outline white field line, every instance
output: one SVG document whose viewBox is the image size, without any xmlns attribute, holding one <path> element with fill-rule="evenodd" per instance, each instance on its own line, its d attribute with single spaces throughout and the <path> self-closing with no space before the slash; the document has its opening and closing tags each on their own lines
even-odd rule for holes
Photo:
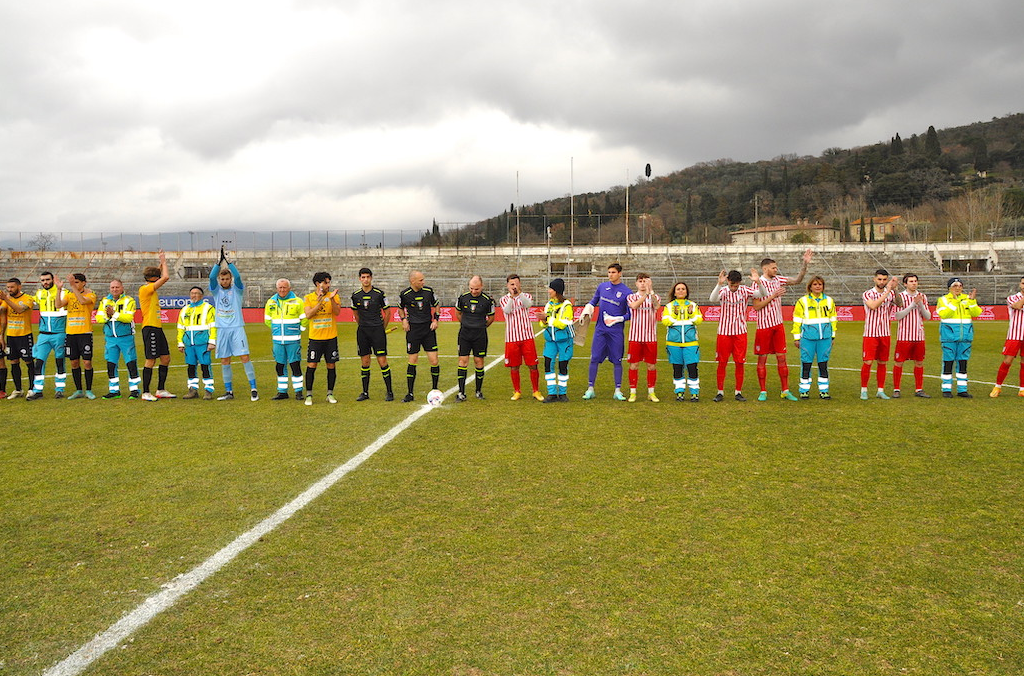
<svg viewBox="0 0 1024 676">
<path fill-rule="evenodd" d="M 434 407 L 424 404 L 378 438 L 361 452 L 313 484 L 298 496 L 190 571 L 180 575 L 164 585 L 161 591 L 151 596 L 104 631 L 97 635 L 66 658 L 44 672 L 42 676 L 77 676 L 108 651 L 116 647 L 155 617 L 217 572 L 265 535 L 271 532 L 293 515 L 319 497 L 347 474 L 355 469 L 422 417 L 432 411 Z M 484 367 L 489 370 L 504 360 L 502 355 Z M 444 391 L 446 397 L 457 391 L 457 386 Z M 471 383 L 476 376 L 469 376 L 466 381 Z"/>
</svg>

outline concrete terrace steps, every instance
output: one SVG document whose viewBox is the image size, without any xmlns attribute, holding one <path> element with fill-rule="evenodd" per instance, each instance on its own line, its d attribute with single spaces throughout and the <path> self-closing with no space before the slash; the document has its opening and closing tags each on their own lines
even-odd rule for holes
<svg viewBox="0 0 1024 676">
<path fill-rule="evenodd" d="M 666 294 L 674 280 L 687 281 L 695 299 L 706 299 L 721 269 L 739 269 L 745 278 L 766 254 L 762 248 L 735 246 L 703 247 L 690 246 L 670 247 L 634 247 L 628 254 L 614 247 L 579 247 L 572 251 L 545 247 L 449 251 L 426 248 L 275 252 L 239 252 L 237 262 L 246 284 L 246 305 L 260 307 L 273 292 L 277 278 L 290 278 L 297 293 L 307 293 L 314 273 L 325 269 L 333 275 L 334 286 L 347 295 L 358 286 L 358 269 L 370 266 L 376 282 L 395 301 L 399 291 L 408 285 L 408 271 L 419 268 L 446 305 L 466 290 L 470 274 L 481 274 L 487 292 L 497 296 L 504 293 L 505 275 L 514 270 L 523 278 L 523 286 L 540 303 L 545 300 L 547 283 L 554 275 L 566 278 L 568 296 L 579 302 L 588 301 L 597 285 L 606 278 L 606 266 L 616 260 L 624 266 L 624 279 L 631 287 L 636 271 L 649 272 L 659 293 Z M 860 303 L 860 294 L 870 286 L 873 270 L 882 266 L 899 275 L 910 270 L 920 275 L 922 288 L 932 299 L 945 292 L 945 282 L 952 273 L 940 271 L 937 261 L 963 252 L 976 259 L 989 259 L 999 273 L 965 273 L 968 288 L 977 287 L 983 304 L 1001 303 L 1024 271 L 1024 250 L 1011 243 L 976 243 L 940 243 L 897 248 L 843 245 L 816 252 L 808 273 L 825 276 L 828 293 L 841 303 Z M 156 252 L 4 252 L 0 252 L 0 276 L 22 278 L 28 292 L 34 292 L 40 271 L 49 270 L 65 279 L 73 272 L 85 272 L 94 291 L 105 292 L 110 278 L 122 278 L 129 293 L 137 294 L 143 267 L 157 264 Z M 173 278 L 162 290 L 162 295 L 186 296 L 191 286 L 207 287 L 207 269 L 217 261 L 217 252 L 167 252 Z M 798 274 L 803 246 L 782 246 L 769 252 L 785 275 Z M 785 303 L 793 303 L 803 291 L 802 286 L 784 297 Z M 187 278 L 187 270 L 203 273 Z"/>
</svg>

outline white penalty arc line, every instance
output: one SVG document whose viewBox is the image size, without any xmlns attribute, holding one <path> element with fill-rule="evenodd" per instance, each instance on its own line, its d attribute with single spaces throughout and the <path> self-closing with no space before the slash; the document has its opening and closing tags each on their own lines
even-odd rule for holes
<svg viewBox="0 0 1024 676">
<path fill-rule="evenodd" d="M 350 472 L 354 470 L 435 407 L 422 405 L 355 456 L 313 484 L 298 496 L 190 571 L 180 575 L 164 585 L 161 591 L 149 597 L 115 623 L 83 645 L 73 653 L 44 672 L 42 676 L 78 676 L 108 651 L 116 647 L 158 615 L 172 606 L 181 598 L 196 588 L 247 549 L 319 497 Z M 485 367 L 485 372 L 503 361 L 504 357 L 498 357 Z M 444 392 L 446 397 L 458 390 L 456 386 Z M 474 376 L 466 379 L 472 382 Z"/>
</svg>

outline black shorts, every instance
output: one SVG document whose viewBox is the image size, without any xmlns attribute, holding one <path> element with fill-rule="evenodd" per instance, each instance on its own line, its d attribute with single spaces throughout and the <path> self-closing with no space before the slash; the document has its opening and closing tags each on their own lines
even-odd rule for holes
<svg viewBox="0 0 1024 676">
<path fill-rule="evenodd" d="M 357 355 L 361 357 L 373 354 L 379 356 L 383 356 L 387 355 L 387 337 L 383 326 L 371 327 L 358 326 L 356 331 Z"/>
<path fill-rule="evenodd" d="M 7 336 L 7 342 L 6 357 L 11 360 L 23 360 L 28 361 L 32 359 L 33 339 L 32 334 L 21 336 Z"/>
<path fill-rule="evenodd" d="M 143 326 L 142 333 L 143 350 L 145 359 L 149 360 L 170 354 L 168 342 L 165 334 L 162 328 Z"/>
<path fill-rule="evenodd" d="M 318 363 L 322 357 L 326 364 L 335 364 L 339 359 L 338 338 L 333 338 L 320 340 L 314 339 L 309 339 L 307 346 L 307 358 L 308 363 Z"/>
<path fill-rule="evenodd" d="M 428 322 L 421 324 L 411 324 L 410 329 L 407 334 L 407 354 L 418 354 L 421 348 L 427 352 L 434 352 L 438 351 L 436 331 L 430 330 Z"/>
<path fill-rule="evenodd" d="M 82 334 L 67 334 L 65 344 L 65 354 L 66 358 L 73 360 L 85 359 L 91 362 L 93 353 L 93 333 L 84 333 Z"/>
<path fill-rule="evenodd" d="M 458 356 L 465 356 L 472 355 L 476 357 L 485 357 L 487 353 L 488 341 L 487 329 L 483 328 L 466 328 L 460 328 L 458 336 Z"/>
</svg>

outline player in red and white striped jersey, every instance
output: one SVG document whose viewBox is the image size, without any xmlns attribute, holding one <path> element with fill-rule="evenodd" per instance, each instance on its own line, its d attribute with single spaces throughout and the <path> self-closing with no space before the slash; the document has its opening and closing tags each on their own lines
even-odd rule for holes
<svg viewBox="0 0 1024 676">
<path fill-rule="evenodd" d="M 889 399 L 884 387 L 891 342 L 891 323 L 895 310 L 894 302 L 896 281 L 895 277 L 890 278 L 888 271 L 884 269 L 877 269 L 874 276 L 874 286 L 863 293 L 862 297 L 865 309 L 865 319 L 862 345 L 861 400 L 868 399 L 867 388 L 873 363 L 877 363 L 877 371 L 876 382 L 877 386 L 876 397 L 882 399 Z"/>
<path fill-rule="evenodd" d="M 998 397 L 1009 370 L 1015 357 L 1019 355 L 1024 356 L 1024 276 L 1019 281 L 1019 289 L 1017 293 L 1010 296 L 1006 299 L 1009 316 L 1009 324 L 1003 351 L 1004 358 L 999 367 L 995 386 L 990 394 L 991 397 Z M 1024 359 L 1022 359 L 1018 395 L 1024 398 Z"/>
<path fill-rule="evenodd" d="M 923 293 L 918 291 L 918 275 L 911 273 L 903 274 L 902 280 L 905 290 L 896 295 L 895 302 L 901 309 L 896 312 L 895 317 L 897 324 L 897 340 L 894 355 L 893 382 L 894 386 L 893 397 L 900 397 L 901 382 L 904 362 L 908 360 L 914 361 L 915 396 L 923 398 L 931 398 L 923 389 L 925 348 L 924 321 L 931 318 L 927 297 Z"/>
<path fill-rule="evenodd" d="M 718 402 L 724 400 L 724 386 L 728 362 L 731 356 L 734 362 L 735 374 L 735 397 L 737 401 L 746 401 L 742 394 L 745 359 L 748 338 L 747 313 L 748 304 L 758 288 L 758 280 L 760 276 L 756 269 L 751 269 L 752 285 L 742 286 L 742 274 L 736 270 L 720 272 L 717 285 L 710 295 L 710 302 L 720 302 L 721 311 L 716 344 L 717 378 L 717 393 L 713 401 Z"/>
<path fill-rule="evenodd" d="M 648 399 L 653 402 L 658 402 L 655 392 L 657 373 L 656 367 L 657 353 L 656 315 L 661 303 L 660 297 L 652 291 L 652 281 L 648 273 L 640 272 L 636 278 L 637 292 L 626 296 L 631 312 L 628 340 L 628 359 L 629 369 L 628 374 L 630 390 L 628 401 L 635 403 L 640 361 L 645 361 L 647 374 Z"/>
<path fill-rule="evenodd" d="M 767 400 L 766 382 L 767 378 L 767 356 L 775 353 L 782 390 L 781 397 L 796 402 L 797 398 L 790 392 L 788 384 L 788 366 L 786 362 L 787 337 L 784 330 L 780 298 L 785 292 L 787 284 L 801 284 L 813 255 L 811 248 L 803 253 L 800 275 L 792 279 L 779 275 L 777 263 L 772 259 L 766 258 L 761 261 L 762 274 L 759 280 L 759 288 L 753 303 L 757 325 L 754 351 L 757 356 L 757 372 L 760 388 L 759 401 Z"/>
<path fill-rule="evenodd" d="M 514 390 L 511 400 L 521 399 L 520 365 L 525 362 L 528 367 L 534 398 L 543 402 L 544 397 L 539 390 L 539 382 L 538 359 L 530 315 L 533 300 L 531 295 L 522 291 L 520 277 L 514 273 L 507 276 L 506 285 L 508 293 L 499 299 L 499 304 L 505 316 L 505 365 L 508 367 Z"/>
</svg>

